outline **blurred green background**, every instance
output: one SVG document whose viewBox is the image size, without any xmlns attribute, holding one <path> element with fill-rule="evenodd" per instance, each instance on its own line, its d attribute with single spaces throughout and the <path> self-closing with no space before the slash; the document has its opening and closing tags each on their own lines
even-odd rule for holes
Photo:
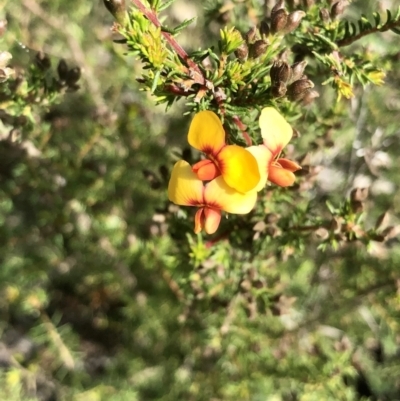
<svg viewBox="0 0 400 401">
<path fill-rule="evenodd" d="M 81 68 L 80 90 L 65 94 L 57 104 L 41 102 L 23 110 L 30 122 L 12 133 L 16 141 L 9 142 L 10 127 L 3 122 L 0 131 L 0 400 L 66 400 L 81 401 L 190 400 L 197 401 L 238 400 L 273 401 L 400 400 L 400 302 L 399 293 L 400 247 L 396 236 L 399 210 L 400 78 L 398 36 L 387 34 L 368 37 L 348 51 L 362 51 L 382 58 L 382 67 L 391 66 L 384 86 L 356 90 L 356 98 L 333 107 L 334 93 L 315 78 L 321 96 L 294 125 L 301 134 L 291 151 L 298 159 L 307 152 L 312 176 L 299 178 L 301 195 L 294 204 L 290 190 L 279 190 L 280 201 L 265 208 L 271 218 L 263 232 L 250 231 L 248 243 L 222 241 L 210 248 L 206 238 L 192 234 L 193 212 L 170 205 L 165 192 L 172 163 L 188 150 L 184 140 L 190 120 L 181 102 L 166 113 L 137 82 L 142 66 L 132 57 L 126 57 L 123 46 L 113 42 L 112 17 L 100 1 L 0 1 L 3 17 L 9 22 L 0 49 L 12 52 L 15 71 L 26 72 L 37 50 L 44 50 L 53 63 L 49 75 L 54 74 L 60 59 Z M 318 250 L 320 232 L 311 232 L 304 240 L 298 232 L 278 232 L 305 213 L 327 214 L 326 200 L 338 206 L 354 187 L 368 187 L 370 195 L 365 206 L 365 225 L 372 228 L 380 214 L 390 211 L 383 224 L 394 229 L 386 243 L 350 244 L 336 249 Z M 198 21 L 177 39 L 189 51 L 216 44 L 221 17 L 206 25 L 202 1 L 176 1 L 168 13 L 171 26 L 198 14 Z M 399 2 L 354 1 L 346 15 L 350 18 L 382 8 L 394 8 Z M 243 12 L 243 30 L 253 25 L 263 2 L 249 1 L 235 11 Z M 262 246 L 253 245 L 250 239 L 258 235 L 267 238 Z M 323 117 L 327 129 L 313 129 Z M 286 244 L 299 236 L 298 248 Z M 277 230 L 274 217 L 284 222 Z"/>
</svg>

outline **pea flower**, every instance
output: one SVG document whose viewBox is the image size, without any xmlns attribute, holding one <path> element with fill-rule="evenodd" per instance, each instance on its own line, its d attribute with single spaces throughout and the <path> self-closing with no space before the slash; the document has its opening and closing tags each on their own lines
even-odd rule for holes
<svg viewBox="0 0 400 401">
<path fill-rule="evenodd" d="M 189 144 L 196 149 L 202 151 L 208 158 L 200 161 L 193 166 L 193 171 L 200 180 L 207 181 L 212 180 L 220 175 L 228 186 L 242 193 L 245 193 L 254 189 L 259 183 L 260 179 L 260 175 L 257 162 L 253 155 L 245 149 L 236 145 L 227 145 L 225 142 L 225 132 L 221 122 L 217 115 L 210 111 L 201 111 L 195 115 L 189 128 L 188 139 Z"/>
<path fill-rule="evenodd" d="M 263 153 L 264 167 L 260 165 L 260 169 L 266 167 L 269 181 L 279 186 L 286 187 L 292 185 L 296 179 L 293 173 L 302 168 L 297 163 L 288 159 L 280 157 L 282 150 L 289 142 L 293 134 L 292 128 L 280 113 L 275 109 L 271 107 L 267 107 L 262 110 L 259 120 L 259 125 L 261 129 L 261 135 L 263 139 L 263 145 L 248 148 L 248 151 L 255 153 Z M 252 148 L 262 148 L 260 149 L 254 149 Z"/>
<path fill-rule="evenodd" d="M 190 165 L 185 160 L 180 160 L 174 165 L 168 187 L 168 197 L 173 203 L 184 206 L 193 206 L 199 208 L 195 216 L 195 225 L 194 232 L 199 233 L 203 228 L 207 234 L 213 234 L 217 229 L 220 223 L 221 217 L 221 211 L 236 214 L 244 214 L 249 213 L 254 206 L 257 198 L 257 192 L 253 191 L 245 193 L 240 192 L 227 185 L 222 176 L 219 176 L 205 184 L 197 176 Z"/>
</svg>

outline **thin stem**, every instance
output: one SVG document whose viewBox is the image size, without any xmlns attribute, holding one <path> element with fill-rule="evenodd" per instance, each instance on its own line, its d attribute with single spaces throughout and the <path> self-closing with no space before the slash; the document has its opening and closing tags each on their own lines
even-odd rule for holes
<svg viewBox="0 0 400 401">
<path fill-rule="evenodd" d="M 398 26 L 400 26 L 400 20 L 396 20 L 394 21 L 388 22 L 383 25 L 384 26 L 378 27 L 373 27 L 367 30 L 358 33 L 357 35 L 345 38 L 336 42 L 336 44 L 340 47 L 348 46 L 363 37 L 377 32 L 384 32 L 389 30 Z"/>
<path fill-rule="evenodd" d="M 131 0 L 132 2 L 145 17 L 148 18 L 151 23 L 158 28 L 161 28 L 161 33 L 166 40 L 170 45 L 176 52 L 181 59 L 185 62 L 191 71 L 189 73 L 192 79 L 197 83 L 202 85 L 206 85 L 206 80 L 201 70 L 197 64 L 189 57 L 187 53 L 175 39 L 171 34 L 162 30 L 162 25 L 158 19 L 156 13 L 152 10 L 147 9 L 142 3 L 141 0 Z"/>
<path fill-rule="evenodd" d="M 251 146 L 252 145 L 252 141 L 250 136 L 249 135 L 246 130 L 247 128 L 247 126 L 241 121 L 239 117 L 235 115 L 235 116 L 232 117 L 233 122 L 234 122 L 241 132 L 243 137 L 246 142 L 247 146 Z"/>
</svg>

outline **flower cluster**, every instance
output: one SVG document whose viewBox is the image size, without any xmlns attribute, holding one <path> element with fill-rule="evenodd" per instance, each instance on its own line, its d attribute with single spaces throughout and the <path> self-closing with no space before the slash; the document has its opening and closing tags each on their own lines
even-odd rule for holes
<svg viewBox="0 0 400 401">
<path fill-rule="evenodd" d="M 196 114 L 190 125 L 188 136 L 188 141 L 191 146 L 205 154 L 205 158 L 192 166 L 184 160 L 178 161 L 174 166 L 168 188 L 169 199 L 177 205 L 194 206 L 199 208 L 195 217 L 195 234 L 203 229 L 209 234 L 214 233 L 218 228 L 221 218 L 221 211 L 236 214 L 246 214 L 251 211 L 257 201 L 257 192 L 263 189 L 268 181 L 283 187 L 292 185 L 295 179 L 294 172 L 302 167 L 296 163 L 280 156 L 283 149 L 289 142 L 293 133 L 292 128 L 278 111 L 271 107 L 267 107 L 262 110 L 259 120 L 263 144 L 244 148 L 239 146 L 226 144 L 224 127 L 216 114 L 210 111 L 202 111 Z"/>
</svg>

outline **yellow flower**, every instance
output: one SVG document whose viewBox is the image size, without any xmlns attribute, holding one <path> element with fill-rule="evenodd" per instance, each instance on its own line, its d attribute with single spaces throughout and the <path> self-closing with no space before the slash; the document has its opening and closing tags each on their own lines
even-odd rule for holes
<svg viewBox="0 0 400 401">
<path fill-rule="evenodd" d="M 200 180 L 209 181 L 221 175 L 228 186 L 242 193 L 245 193 L 254 189 L 260 183 L 260 175 L 257 162 L 253 155 L 245 149 L 236 145 L 227 145 L 225 142 L 225 132 L 221 122 L 217 115 L 210 111 L 201 111 L 195 115 L 191 123 L 188 135 L 188 141 L 190 145 L 206 154 L 207 159 L 201 161 L 193 166 L 193 170 Z"/>
<path fill-rule="evenodd" d="M 217 229 L 219 225 L 221 217 L 221 211 L 236 214 L 248 214 L 254 206 L 257 198 L 256 191 L 244 193 L 235 190 L 226 184 L 222 176 L 216 178 L 205 184 L 200 180 L 186 161 L 180 160 L 174 166 L 168 186 L 168 196 L 171 201 L 178 205 L 199 207 L 195 217 L 195 233 L 199 233 L 203 228 L 208 235 L 214 233 Z"/>
<path fill-rule="evenodd" d="M 263 144 L 258 146 L 254 146 L 247 148 L 256 158 L 259 164 L 260 171 L 262 171 L 262 177 L 260 181 L 260 186 L 265 176 L 271 182 L 277 185 L 284 187 L 292 185 L 295 180 L 295 175 L 292 173 L 302 168 L 296 162 L 283 158 L 279 158 L 283 149 L 289 142 L 293 134 L 292 128 L 278 111 L 271 107 L 267 107 L 262 110 L 259 120 L 259 125 L 261 129 L 261 135 L 263 139 Z M 255 190 L 261 190 L 258 185 Z"/>
<path fill-rule="evenodd" d="M 335 76 L 334 79 L 336 85 L 338 89 L 338 94 L 337 101 L 340 101 L 342 96 L 343 96 L 347 99 L 354 97 L 353 89 L 351 85 L 343 80 L 338 76 Z"/>
<path fill-rule="evenodd" d="M 373 71 L 367 74 L 368 79 L 374 84 L 379 86 L 384 84 L 385 72 L 376 70 L 378 71 Z"/>
</svg>

